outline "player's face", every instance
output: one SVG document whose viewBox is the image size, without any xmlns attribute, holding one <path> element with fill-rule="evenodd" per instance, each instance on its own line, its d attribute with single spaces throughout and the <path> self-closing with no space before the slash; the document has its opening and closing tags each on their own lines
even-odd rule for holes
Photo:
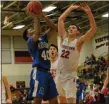
<svg viewBox="0 0 109 104">
<path fill-rule="evenodd" d="M 70 25 L 68 29 L 68 33 L 70 37 L 74 37 L 77 36 L 78 32 L 78 30 L 76 26 L 74 25 Z"/>
<path fill-rule="evenodd" d="M 31 28 L 27 30 L 28 34 L 28 37 L 32 36 L 34 32 L 35 31 Z"/>
<path fill-rule="evenodd" d="M 57 49 L 55 47 L 51 46 L 49 50 L 49 54 L 51 58 L 55 58 L 57 55 Z"/>
</svg>

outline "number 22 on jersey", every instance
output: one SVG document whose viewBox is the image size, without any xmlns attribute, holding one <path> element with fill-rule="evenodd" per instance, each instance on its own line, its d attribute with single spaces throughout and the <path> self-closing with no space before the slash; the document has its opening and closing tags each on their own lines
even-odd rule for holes
<svg viewBox="0 0 109 104">
<path fill-rule="evenodd" d="M 61 58 L 62 57 L 63 58 L 67 58 L 68 60 L 70 53 L 70 51 L 66 50 L 62 50 Z"/>
</svg>

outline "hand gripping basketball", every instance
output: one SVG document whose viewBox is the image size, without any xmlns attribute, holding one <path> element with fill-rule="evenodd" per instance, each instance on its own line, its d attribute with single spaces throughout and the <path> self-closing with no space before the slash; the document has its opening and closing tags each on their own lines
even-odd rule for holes
<svg viewBox="0 0 109 104">
<path fill-rule="evenodd" d="M 27 4 L 26 9 L 26 10 L 30 15 L 37 16 L 35 15 L 40 15 L 42 11 L 42 4 L 38 1 L 31 1 Z"/>
</svg>

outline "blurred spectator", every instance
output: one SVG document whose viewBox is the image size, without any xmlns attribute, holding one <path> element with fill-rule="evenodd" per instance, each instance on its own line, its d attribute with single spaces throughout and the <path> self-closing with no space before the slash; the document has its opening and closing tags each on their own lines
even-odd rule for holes
<svg viewBox="0 0 109 104">
<path fill-rule="evenodd" d="M 90 94 L 88 93 L 90 92 L 87 92 L 84 100 L 84 104 L 94 104 L 95 100 L 93 96 Z"/>
<path fill-rule="evenodd" d="M 98 74 L 95 74 L 94 77 L 94 84 L 100 84 L 100 78 Z"/>
<path fill-rule="evenodd" d="M 87 56 L 85 59 L 84 66 L 87 65 L 91 64 L 90 63 L 90 58 Z"/>
<path fill-rule="evenodd" d="M 99 89 L 97 89 L 96 88 L 95 93 L 96 104 L 105 104 L 105 100 L 104 95 L 100 93 Z"/>
<path fill-rule="evenodd" d="M 91 55 L 91 59 L 90 57 L 91 63 L 91 65 L 96 64 L 96 58 L 92 53 Z"/>
<path fill-rule="evenodd" d="M 91 57 L 86 57 L 84 64 L 83 73 L 80 74 L 82 80 L 82 78 L 86 79 L 85 82 L 87 82 L 87 81 L 89 82 L 84 84 L 84 89 L 83 86 L 83 82 L 82 84 L 80 79 L 78 80 L 77 95 L 77 102 L 78 100 L 77 104 L 80 103 L 81 99 L 84 101 L 84 104 L 105 104 L 105 100 L 106 100 L 106 104 L 109 104 L 109 88 L 107 87 L 105 88 L 105 86 L 108 81 L 108 75 L 106 75 L 108 72 L 105 73 L 106 69 L 107 71 L 107 66 L 105 58 L 101 56 L 97 59 L 96 58 L 92 53 Z M 102 94 L 100 91 L 102 88 L 104 84 L 104 91 L 102 91 Z M 84 91 L 84 95 L 83 93 L 84 96 L 81 96 Z"/>
<path fill-rule="evenodd" d="M 106 100 L 106 104 L 109 104 L 109 82 L 106 87 L 101 90 L 101 94 L 103 94 L 104 95 Z"/>
<path fill-rule="evenodd" d="M 84 90 L 86 86 L 85 84 L 85 80 L 82 78 L 81 77 L 80 82 L 77 88 L 77 104 L 79 104 L 79 102 L 82 102 L 84 98 Z"/>
</svg>

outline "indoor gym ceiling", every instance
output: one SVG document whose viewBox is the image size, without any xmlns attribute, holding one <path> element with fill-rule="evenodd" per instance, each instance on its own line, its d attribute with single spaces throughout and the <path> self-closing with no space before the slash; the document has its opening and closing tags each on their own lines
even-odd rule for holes
<svg viewBox="0 0 109 104">
<path fill-rule="evenodd" d="M 26 13 L 24 9 L 29 1 L 1 1 L 1 21 L 2 29 L 5 30 L 9 30 L 13 28 L 14 26 L 24 24 L 22 25 L 30 26 L 28 25 L 32 24 L 33 19 Z M 108 12 L 109 5 L 109 1 L 85 1 L 90 7 L 93 13 L 94 17 L 96 21 L 97 27 L 103 26 L 104 25 L 108 23 L 108 18 L 103 18 L 102 15 Z M 39 1 L 42 3 L 43 7 L 44 8 L 45 8 L 52 5 L 56 6 L 57 8 L 52 11 L 47 13 L 46 12 L 44 13 L 50 17 L 48 18 L 51 18 L 54 22 L 55 23 L 57 24 L 58 20 L 58 17 L 70 6 L 68 5 L 74 4 L 78 4 L 84 2 L 82 1 L 61 1 L 57 0 L 59 1 Z M 88 28 L 89 30 L 89 22 L 87 16 L 84 12 L 80 11 L 72 11 L 72 13 L 71 15 L 67 17 L 66 22 L 66 27 L 71 23 L 78 24 L 78 26 L 80 26 L 83 32 L 87 30 Z M 4 20 L 6 16 L 8 16 L 10 21 L 13 25 L 9 26 L 8 25 L 4 25 Z M 41 27 L 45 26 L 46 25 L 45 21 L 41 20 Z"/>
</svg>

